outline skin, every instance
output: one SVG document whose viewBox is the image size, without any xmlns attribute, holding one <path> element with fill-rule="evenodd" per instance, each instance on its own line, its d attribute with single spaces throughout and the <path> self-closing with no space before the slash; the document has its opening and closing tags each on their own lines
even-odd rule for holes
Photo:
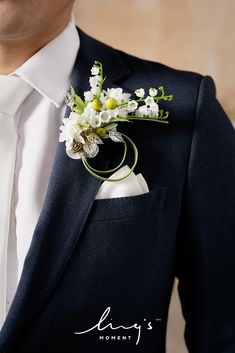
<svg viewBox="0 0 235 353">
<path fill-rule="evenodd" d="M 0 0 L 0 74 L 6 75 L 14 71 L 45 45 L 62 32 L 68 23 L 71 15 L 74 0 Z"/>
</svg>

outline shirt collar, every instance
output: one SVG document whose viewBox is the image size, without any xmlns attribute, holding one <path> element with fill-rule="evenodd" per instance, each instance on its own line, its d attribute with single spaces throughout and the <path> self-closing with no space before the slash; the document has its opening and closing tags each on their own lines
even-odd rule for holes
<svg viewBox="0 0 235 353">
<path fill-rule="evenodd" d="M 23 79 L 41 94 L 52 102 L 57 108 L 61 107 L 63 103 L 70 85 L 70 77 L 80 45 L 80 40 L 73 19 L 71 19 L 64 31 L 36 53 L 12 74 L 20 76 Z"/>
</svg>

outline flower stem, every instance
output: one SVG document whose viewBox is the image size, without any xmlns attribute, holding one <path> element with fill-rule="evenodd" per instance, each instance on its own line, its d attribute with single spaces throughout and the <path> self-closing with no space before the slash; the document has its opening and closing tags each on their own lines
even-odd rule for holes
<svg viewBox="0 0 235 353">
<path fill-rule="evenodd" d="M 133 150 L 134 154 L 134 161 L 132 166 L 128 172 L 127 174 L 120 178 L 112 178 L 112 179 L 101 176 L 98 174 L 103 174 L 110 173 L 117 170 L 121 168 L 121 167 L 124 163 L 126 155 L 126 149 L 125 149 L 121 163 L 116 167 L 112 169 L 105 171 L 100 171 L 95 169 L 91 167 L 87 161 L 87 159 L 83 154 L 82 159 L 83 165 L 90 174 L 100 180 L 112 182 L 115 182 L 123 180 L 127 178 L 135 168 L 138 160 L 138 151 L 136 146 L 132 140 L 126 135 L 122 133 L 121 134 L 124 140 L 124 144 L 126 145 L 126 141 L 130 144 Z"/>
</svg>

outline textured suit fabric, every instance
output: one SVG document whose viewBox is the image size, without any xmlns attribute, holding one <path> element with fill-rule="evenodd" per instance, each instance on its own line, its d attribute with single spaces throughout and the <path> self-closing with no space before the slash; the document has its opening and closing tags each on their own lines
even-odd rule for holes
<svg viewBox="0 0 235 353">
<path fill-rule="evenodd" d="M 170 123 L 138 122 L 133 124 L 121 123 L 118 129 L 131 137 L 139 148 L 139 159 L 135 172 L 142 173 L 151 191 L 147 194 L 116 199 L 94 200 L 101 183 L 85 171 L 80 161 L 70 159 L 66 156 L 63 144 L 59 144 L 45 202 L 33 238 L 14 301 L 0 336 L 0 353 L 52 353 L 123 352 L 164 353 L 168 309 L 174 277 L 179 278 L 179 291 L 186 324 L 186 342 L 190 353 L 235 353 L 235 347 L 235 236 L 235 134 L 232 126 L 215 97 L 215 88 L 212 78 L 194 73 L 176 70 L 160 64 L 139 59 L 111 48 L 91 38 L 79 30 L 81 45 L 73 73 L 72 84 L 79 93 L 87 90 L 91 64 L 96 60 L 102 61 L 107 78 L 106 87 L 121 87 L 131 93 L 138 87 L 148 88 L 163 85 L 166 92 L 175 96 L 173 102 L 165 102 L 161 106 L 170 111 Z M 107 306 L 112 309 L 106 323 L 130 326 L 137 322 L 142 325 L 140 341 L 136 346 L 137 329 L 113 331 L 109 328 L 99 332 L 95 329 L 83 335 L 75 335 L 74 332 L 84 331 L 96 324 Z M 118 161 L 121 155 L 120 146 L 107 140 L 94 162 L 100 169 L 110 167 Z M 114 340 L 98 339 L 102 336 L 109 337 L 131 335 L 131 340 Z M 132 157 L 128 152 L 127 163 L 131 165 Z M 150 320 L 153 330 L 147 330 L 147 324 Z"/>
</svg>

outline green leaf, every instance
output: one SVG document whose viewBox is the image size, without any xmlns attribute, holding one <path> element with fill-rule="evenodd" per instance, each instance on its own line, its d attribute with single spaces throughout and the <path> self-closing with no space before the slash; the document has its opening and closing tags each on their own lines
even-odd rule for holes
<svg viewBox="0 0 235 353">
<path fill-rule="evenodd" d="M 73 87 L 71 87 L 71 96 L 73 97 L 74 101 L 73 111 L 80 115 L 83 113 L 86 106 L 86 103 L 82 100 L 80 96 L 77 95 Z"/>
</svg>

